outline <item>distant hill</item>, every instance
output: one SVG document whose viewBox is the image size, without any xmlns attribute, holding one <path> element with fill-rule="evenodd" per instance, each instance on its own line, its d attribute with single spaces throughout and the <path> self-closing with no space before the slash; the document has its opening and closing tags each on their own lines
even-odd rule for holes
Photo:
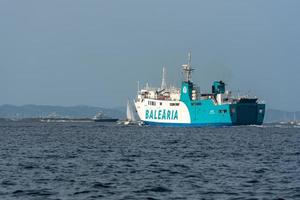
<svg viewBox="0 0 300 200">
<path fill-rule="evenodd" d="M 294 117 L 298 122 L 300 118 L 300 111 L 295 112 L 291 112 L 279 110 L 273 109 L 269 109 L 266 111 L 265 118 L 264 122 L 286 122 L 294 120 Z"/>
<path fill-rule="evenodd" d="M 52 117 L 81 118 L 92 117 L 96 115 L 97 113 L 101 112 L 110 117 L 115 117 L 121 119 L 125 118 L 125 108 L 120 107 L 111 109 L 107 108 L 95 107 L 82 105 L 78 106 L 72 106 L 68 107 L 62 106 L 37 105 L 25 105 L 21 106 L 7 105 L 0 105 L 0 118 L 12 118 L 10 119 L 18 118 L 16 119 L 23 118 L 46 117 Z"/>
</svg>

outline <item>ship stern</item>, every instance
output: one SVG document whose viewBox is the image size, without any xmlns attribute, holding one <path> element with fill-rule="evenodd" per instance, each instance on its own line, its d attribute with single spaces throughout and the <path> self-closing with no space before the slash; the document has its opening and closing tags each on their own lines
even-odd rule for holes
<svg viewBox="0 0 300 200">
<path fill-rule="evenodd" d="M 265 112 L 265 104 L 255 103 L 257 102 L 243 101 L 245 102 L 242 101 L 235 104 L 232 104 L 230 109 L 231 113 L 230 112 L 233 125 L 262 125 L 264 120 Z"/>
</svg>

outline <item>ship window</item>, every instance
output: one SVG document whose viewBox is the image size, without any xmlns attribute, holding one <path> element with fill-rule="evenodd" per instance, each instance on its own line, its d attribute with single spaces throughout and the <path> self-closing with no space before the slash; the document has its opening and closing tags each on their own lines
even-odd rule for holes
<svg viewBox="0 0 300 200">
<path fill-rule="evenodd" d="M 148 105 L 155 106 L 156 106 L 156 102 L 152 101 L 148 101 Z"/>
<path fill-rule="evenodd" d="M 160 105 L 162 105 L 162 102 L 160 102 Z"/>
<path fill-rule="evenodd" d="M 179 103 L 170 103 L 170 106 L 179 106 Z"/>
<path fill-rule="evenodd" d="M 219 110 L 219 113 L 227 113 L 227 110 L 225 109 L 223 110 Z"/>
</svg>

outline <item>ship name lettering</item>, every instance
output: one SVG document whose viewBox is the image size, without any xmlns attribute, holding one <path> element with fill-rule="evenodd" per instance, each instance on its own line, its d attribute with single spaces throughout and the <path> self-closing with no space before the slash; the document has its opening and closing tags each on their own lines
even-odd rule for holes
<svg viewBox="0 0 300 200">
<path fill-rule="evenodd" d="M 153 119 L 157 120 L 155 119 L 162 120 L 178 120 L 178 110 L 168 110 L 165 109 L 161 110 L 146 110 L 145 114 L 145 118 L 148 119 Z"/>
</svg>

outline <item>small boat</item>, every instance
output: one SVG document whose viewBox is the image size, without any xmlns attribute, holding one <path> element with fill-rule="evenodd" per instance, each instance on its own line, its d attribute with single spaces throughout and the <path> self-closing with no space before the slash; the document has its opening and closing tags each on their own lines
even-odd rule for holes
<svg viewBox="0 0 300 200">
<path fill-rule="evenodd" d="M 128 99 L 127 103 L 126 118 L 124 121 L 119 121 L 118 125 L 119 124 L 126 125 L 135 125 L 142 126 L 145 124 L 141 121 L 138 121 L 135 116 L 134 113 L 133 107 L 131 105 Z"/>
<path fill-rule="evenodd" d="M 106 116 L 101 112 L 100 112 L 92 118 L 94 120 L 92 121 L 99 122 L 115 122 L 119 120 L 116 118 L 111 118 Z"/>
<path fill-rule="evenodd" d="M 124 125 L 135 124 L 136 120 L 134 115 L 132 107 L 128 99 L 127 103 L 127 107 L 126 114 L 127 117 L 125 121 L 124 120 Z"/>
<path fill-rule="evenodd" d="M 299 123 L 296 117 L 296 112 L 294 112 L 293 115 L 293 120 L 288 122 L 288 124 L 293 125 L 299 125 L 300 123 L 300 121 Z"/>
</svg>

